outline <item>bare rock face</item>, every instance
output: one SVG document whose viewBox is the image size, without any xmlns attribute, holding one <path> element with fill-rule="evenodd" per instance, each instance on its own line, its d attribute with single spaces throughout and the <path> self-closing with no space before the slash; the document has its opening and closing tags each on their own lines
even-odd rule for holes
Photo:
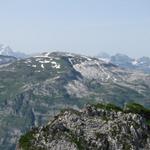
<svg viewBox="0 0 150 150">
<path fill-rule="evenodd" d="M 117 110 L 111 110 L 113 109 L 108 110 L 95 106 L 87 105 L 82 111 L 78 111 L 71 109 L 67 109 L 62 112 L 58 115 L 54 117 L 53 121 L 49 122 L 46 126 L 32 129 L 32 130 L 24 135 L 20 138 L 17 150 L 59 150 L 119 150 L 146 150 L 150 149 L 150 131 L 149 127 L 146 123 L 145 118 L 138 114 L 131 113 Z"/>
</svg>

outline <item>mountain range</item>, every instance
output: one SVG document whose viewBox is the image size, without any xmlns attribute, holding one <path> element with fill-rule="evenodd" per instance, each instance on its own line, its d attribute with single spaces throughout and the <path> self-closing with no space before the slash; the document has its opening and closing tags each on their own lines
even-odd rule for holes
<svg viewBox="0 0 150 150">
<path fill-rule="evenodd" d="M 146 73 L 150 73 L 150 57 L 146 57 L 144 56 L 140 58 L 132 58 L 124 54 L 117 53 L 117 54 L 111 56 L 108 54 L 104 52 L 101 53 L 96 56 L 96 57 L 104 61 L 109 62 L 118 66 L 128 69 L 132 69 L 142 71 Z M 10 46 L 4 46 L 2 43 L 0 46 L 0 57 L 1 55 L 0 65 L 2 64 L 6 64 L 14 61 L 12 57 L 14 57 L 18 59 L 23 59 L 29 57 L 31 57 L 31 55 L 28 55 L 24 53 L 20 52 L 16 52 L 9 47 Z M 6 58 L 6 56 L 8 56 L 12 56 L 9 61 L 9 57 L 7 57 L 7 61 Z M 4 58 L 1 57 L 4 56 L 5 56 Z"/>
<path fill-rule="evenodd" d="M 110 62 L 118 66 L 128 69 L 132 69 L 142 71 L 146 73 L 150 73 L 150 58 L 148 57 L 134 58 L 132 58 L 124 54 L 119 54 L 119 53 L 112 56 L 108 55 L 110 54 L 104 53 L 100 53 L 102 54 L 97 55 L 97 57 L 105 61 Z"/>
<path fill-rule="evenodd" d="M 122 107 L 129 102 L 136 102 L 141 104 L 150 109 L 150 75 L 135 69 L 132 70 L 123 68 L 95 57 L 89 57 L 70 53 L 58 52 L 46 53 L 48 52 L 36 56 L 23 59 L 19 59 L 6 65 L 0 66 L 0 138 L 0 149 L 6 150 L 15 149 L 19 137 L 29 129 L 33 127 L 45 124 L 50 118 L 60 112 L 61 109 L 70 107 L 78 110 L 88 103 L 92 104 L 100 102 L 106 103 L 110 102 Z"/>
<path fill-rule="evenodd" d="M 12 63 L 18 60 L 17 59 L 17 58 L 12 56 L 8 56 L 0 55 L 0 66 L 3 65 Z"/>
<path fill-rule="evenodd" d="M 0 55 L 7 56 L 11 56 L 15 57 L 19 59 L 21 58 L 25 58 L 28 56 L 24 53 L 18 52 L 13 51 L 9 46 L 5 46 L 2 44 L 0 44 Z"/>
</svg>

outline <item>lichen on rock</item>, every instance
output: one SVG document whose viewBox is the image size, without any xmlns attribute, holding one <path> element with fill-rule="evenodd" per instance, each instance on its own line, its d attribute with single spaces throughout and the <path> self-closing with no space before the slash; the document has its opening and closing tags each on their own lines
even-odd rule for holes
<svg viewBox="0 0 150 150">
<path fill-rule="evenodd" d="M 97 105 L 87 105 L 80 111 L 75 110 L 71 109 L 67 109 L 63 111 L 55 117 L 53 121 L 48 123 L 46 126 L 41 127 L 32 129 L 31 131 L 24 135 L 20 138 L 18 146 L 18 150 L 78 150 L 127 150 L 146 150 L 150 149 L 150 127 L 146 123 L 146 119 L 140 114 L 122 110 L 117 107 L 112 106 L 114 105 L 105 105 L 105 109 L 101 104 Z"/>
</svg>

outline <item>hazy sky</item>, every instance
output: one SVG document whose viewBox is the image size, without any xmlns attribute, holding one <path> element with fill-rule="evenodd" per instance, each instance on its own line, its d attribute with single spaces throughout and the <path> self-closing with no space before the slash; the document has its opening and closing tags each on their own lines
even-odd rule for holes
<svg viewBox="0 0 150 150">
<path fill-rule="evenodd" d="M 0 42 L 6 45 L 10 45 L 14 50 L 26 52 L 30 52 L 53 51 L 57 50 L 61 51 L 69 51 L 79 53 L 83 53 L 89 55 L 93 54 L 94 55 L 100 52 L 116 53 L 117 52 L 129 54 L 129 55 L 139 57 L 137 56 L 143 55 L 150 56 L 150 0 L 0 0 Z"/>
</svg>

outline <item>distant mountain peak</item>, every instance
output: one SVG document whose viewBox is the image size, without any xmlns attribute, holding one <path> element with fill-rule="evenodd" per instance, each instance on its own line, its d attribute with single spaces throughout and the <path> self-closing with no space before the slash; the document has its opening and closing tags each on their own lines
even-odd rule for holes
<svg viewBox="0 0 150 150">
<path fill-rule="evenodd" d="M 146 73 L 150 73 L 150 59 L 149 57 L 133 58 L 132 58 L 125 54 L 118 53 L 114 55 L 109 58 L 106 58 L 104 54 L 104 56 L 102 55 L 98 55 L 97 57 L 102 60 L 106 62 L 110 62 L 118 66 L 129 69 L 133 69 L 143 71 Z"/>
<path fill-rule="evenodd" d="M 21 52 L 17 52 L 13 50 L 10 46 L 5 46 L 2 44 L 0 44 L 0 55 L 8 56 L 12 56 L 18 58 L 26 58 L 27 56 L 27 55 Z"/>
</svg>

